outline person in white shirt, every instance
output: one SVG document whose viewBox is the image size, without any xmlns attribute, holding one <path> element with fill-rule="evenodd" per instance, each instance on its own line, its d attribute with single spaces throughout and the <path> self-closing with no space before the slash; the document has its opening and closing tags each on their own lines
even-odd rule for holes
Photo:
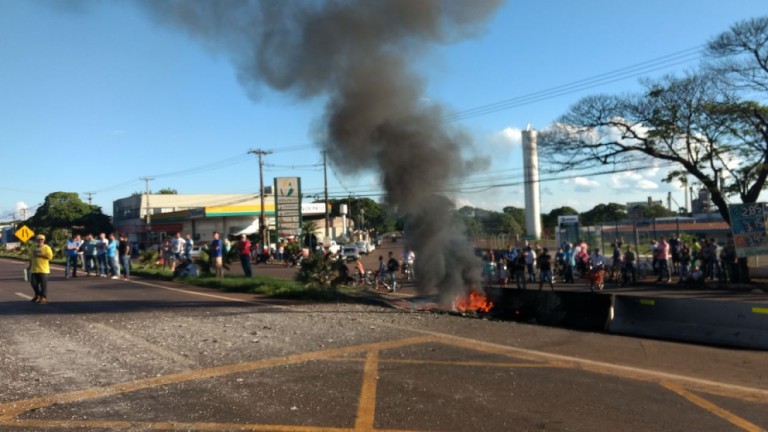
<svg viewBox="0 0 768 432">
<path fill-rule="evenodd" d="M 185 249 L 185 240 L 181 237 L 181 233 L 177 232 L 175 237 L 171 241 L 171 273 L 175 270 L 176 265 L 181 259 L 183 253 Z"/>
<path fill-rule="evenodd" d="M 528 245 L 525 252 L 525 261 L 529 276 L 529 282 L 536 282 L 536 269 L 535 271 L 536 263 L 536 254 L 534 250 Z"/>
</svg>

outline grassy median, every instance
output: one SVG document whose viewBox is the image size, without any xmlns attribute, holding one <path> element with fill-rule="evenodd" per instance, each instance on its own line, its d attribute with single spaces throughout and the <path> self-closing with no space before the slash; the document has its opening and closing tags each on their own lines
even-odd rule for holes
<svg viewBox="0 0 768 432">
<path fill-rule="evenodd" d="M 324 287 L 312 284 L 307 284 L 297 281 L 257 275 L 250 278 L 236 275 L 225 275 L 222 279 L 211 276 L 185 277 L 174 278 L 170 270 L 154 267 L 134 266 L 131 271 L 132 275 L 153 279 L 175 281 L 188 285 L 217 289 L 226 292 L 247 292 L 270 297 L 303 300 L 336 300 L 347 291 L 347 287 Z"/>
</svg>

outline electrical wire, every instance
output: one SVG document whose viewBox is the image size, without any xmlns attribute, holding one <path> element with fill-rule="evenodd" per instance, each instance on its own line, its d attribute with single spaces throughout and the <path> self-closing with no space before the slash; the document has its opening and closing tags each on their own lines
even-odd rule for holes
<svg viewBox="0 0 768 432">
<path fill-rule="evenodd" d="M 560 96 L 594 88 L 618 81 L 636 77 L 649 73 L 681 65 L 699 59 L 704 47 L 698 46 L 653 59 L 583 79 L 516 97 L 460 111 L 445 117 L 445 121 L 452 122 L 472 118 L 538 102 Z"/>
</svg>

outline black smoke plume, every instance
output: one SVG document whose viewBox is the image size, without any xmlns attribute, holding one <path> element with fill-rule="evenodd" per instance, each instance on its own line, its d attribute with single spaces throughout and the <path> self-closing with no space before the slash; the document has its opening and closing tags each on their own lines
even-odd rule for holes
<svg viewBox="0 0 768 432">
<path fill-rule="evenodd" d="M 441 195 L 448 183 L 482 167 L 488 162 L 473 156 L 471 141 L 456 128 L 445 123 L 443 109 L 437 104 L 425 102 L 423 82 L 410 65 L 432 45 L 455 42 L 474 35 L 499 4 L 501 0 L 463 0 L 253 1 L 235 0 L 221 1 L 149 0 L 140 2 L 160 25 L 170 24 L 187 32 L 213 50 L 227 53 L 237 67 L 238 77 L 250 94 L 257 95 L 262 85 L 279 91 L 288 92 L 299 98 L 326 97 L 328 101 L 319 129 L 332 163 L 346 174 L 375 169 L 386 191 L 386 201 L 407 217 L 406 236 L 417 257 L 415 272 L 421 292 L 439 290 L 442 300 L 448 300 L 480 280 L 480 265 L 462 228 L 451 216 L 453 205 Z"/>
</svg>

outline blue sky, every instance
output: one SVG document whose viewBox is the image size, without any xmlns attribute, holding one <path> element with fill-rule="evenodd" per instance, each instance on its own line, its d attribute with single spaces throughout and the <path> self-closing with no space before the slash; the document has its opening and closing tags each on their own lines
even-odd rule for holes
<svg viewBox="0 0 768 432">
<path fill-rule="evenodd" d="M 3 0 L 0 4 L 0 160 L 0 221 L 9 220 L 22 204 L 34 209 L 51 191 L 77 192 L 85 202 L 90 191 L 95 204 L 111 215 L 112 201 L 145 189 L 140 177 L 154 177 L 150 189 L 173 188 L 182 193 L 258 193 L 258 163 L 248 149 L 260 148 L 274 151 L 266 157 L 265 178 L 300 175 L 305 193 L 320 194 L 323 186 L 322 157 L 311 133 L 325 105 L 322 96 L 305 102 L 264 89 L 254 98 L 241 86 L 229 58 L 172 29 L 157 25 L 130 2 L 46 1 Z M 425 100 L 444 104 L 456 113 L 550 89 L 696 48 L 737 21 L 767 13 L 764 0 L 648 0 L 641 2 L 543 0 L 534 2 L 506 2 L 474 39 L 432 49 L 414 65 L 426 81 Z M 638 91 L 638 79 L 696 67 L 697 56 L 678 54 L 681 64 L 664 63 L 658 70 L 626 74 L 627 78 L 549 97 L 521 101 L 513 107 L 471 117 L 461 115 L 453 123 L 463 128 L 482 154 L 491 156 L 492 166 L 461 182 L 465 185 L 486 185 L 488 190 L 454 194 L 457 203 L 495 210 L 508 206 L 524 207 L 523 186 L 491 187 L 523 181 L 519 132 L 530 122 L 535 129 L 545 128 L 581 97 L 591 94 Z M 543 212 L 565 205 L 585 212 L 600 203 L 666 199 L 668 191 L 681 205 L 684 198 L 679 188 L 661 182 L 662 172 L 652 168 L 644 171 L 541 182 Z M 328 177 L 331 196 L 376 196 L 380 188 L 375 173 L 346 177 L 330 167 Z"/>
</svg>

